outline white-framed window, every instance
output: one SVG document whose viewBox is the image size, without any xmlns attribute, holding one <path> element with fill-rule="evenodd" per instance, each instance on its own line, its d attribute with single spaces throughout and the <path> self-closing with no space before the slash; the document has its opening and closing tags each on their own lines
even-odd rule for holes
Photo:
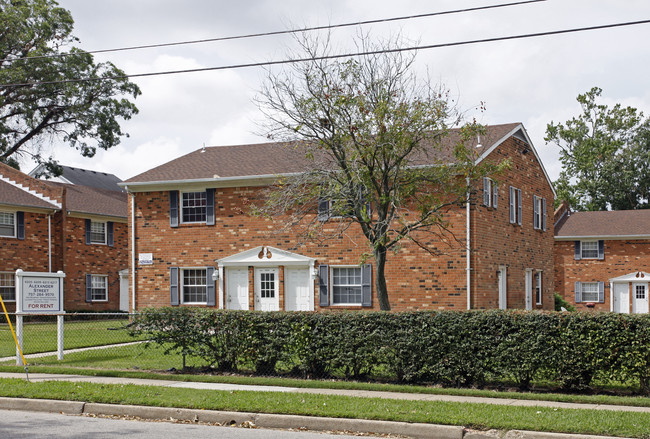
<svg viewBox="0 0 650 439">
<path fill-rule="evenodd" d="M 183 268 L 181 271 L 181 298 L 183 304 L 207 304 L 207 270 L 204 268 Z"/>
<path fill-rule="evenodd" d="M 537 271 L 535 274 L 535 292 L 536 304 L 538 305 L 542 305 L 542 296 L 543 292 L 542 285 L 542 280 L 543 278 L 542 271 Z"/>
<path fill-rule="evenodd" d="M 362 271 L 361 267 L 331 267 L 332 273 L 331 272 L 332 305 L 362 305 Z"/>
<path fill-rule="evenodd" d="M 14 302 L 16 299 L 15 274 L 10 272 L 0 272 L 0 295 L 5 302 Z"/>
<path fill-rule="evenodd" d="M 597 240 L 592 241 L 581 241 L 580 245 L 581 259 L 597 259 L 599 256 L 599 244 Z"/>
<path fill-rule="evenodd" d="M 16 216 L 15 212 L 8 212 L 0 211 L 0 237 L 7 237 L 16 238 Z"/>
<path fill-rule="evenodd" d="M 207 221 L 207 191 L 202 191 L 200 192 L 183 192 L 181 195 L 181 223 L 199 223 Z"/>
<path fill-rule="evenodd" d="M 108 277 L 104 275 L 91 275 L 91 301 L 95 302 L 108 301 Z"/>
<path fill-rule="evenodd" d="M 93 244 L 107 244 L 107 235 L 106 230 L 107 232 L 106 222 L 101 222 L 91 221 L 90 226 L 90 242 Z"/>
<path fill-rule="evenodd" d="M 646 286 L 644 285 L 636 285 L 635 288 L 635 298 L 638 299 L 646 299 Z"/>
<path fill-rule="evenodd" d="M 598 282 L 582 282 L 581 285 L 582 302 L 599 302 L 599 289 Z"/>
<path fill-rule="evenodd" d="M 487 177 L 483 177 L 483 205 L 487 207 L 492 207 L 496 209 L 498 206 L 498 187 L 495 181 Z"/>
<path fill-rule="evenodd" d="M 522 225 L 522 194 L 520 189 L 510 186 L 509 189 L 509 222 L 512 224 Z"/>
<path fill-rule="evenodd" d="M 533 214 L 534 216 L 533 221 L 534 229 L 539 230 L 546 231 L 546 201 L 543 197 L 533 196 Z"/>
</svg>

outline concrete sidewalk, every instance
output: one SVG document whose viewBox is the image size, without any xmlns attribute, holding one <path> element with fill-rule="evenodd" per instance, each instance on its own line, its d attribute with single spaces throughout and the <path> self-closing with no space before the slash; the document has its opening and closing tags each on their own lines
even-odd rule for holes
<svg viewBox="0 0 650 439">
<path fill-rule="evenodd" d="M 351 419 L 336 419 L 289 415 L 274 415 L 250 413 L 240 413 L 169 408 L 130 406 L 63 401 L 34 400 L 11 398 L 0 398 L 0 409 L 32 410 L 82 414 L 129 416 L 151 419 L 191 420 L 232 425 L 251 423 L 261 428 L 305 428 L 311 430 L 341 430 L 383 434 L 397 434 L 415 438 L 487 439 L 491 438 L 552 439 L 571 439 L 606 438 L 603 436 L 576 435 L 519 431 L 499 432 L 483 432 L 469 431 L 462 427 Z M 567 403 L 548 401 L 475 397 L 338 389 L 321 389 L 269 386 L 260 386 L 127 378 L 76 375 L 31 373 L 28 378 L 33 382 L 58 380 L 62 381 L 142 385 L 213 390 L 232 391 L 281 392 L 303 393 L 400 400 L 443 401 L 518 406 L 529 406 L 576 409 L 602 410 L 650 413 L 650 408 L 612 405 Z M 25 373 L 0 373 L 0 378 L 14 378 L 25 379 Z"/>
</svg>

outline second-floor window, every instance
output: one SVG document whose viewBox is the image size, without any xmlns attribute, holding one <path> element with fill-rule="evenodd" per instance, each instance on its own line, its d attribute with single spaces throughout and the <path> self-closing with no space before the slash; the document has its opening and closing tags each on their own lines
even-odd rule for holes
<svg viewBox="0 0 650 439">
<path fill-rule="evenodd" d="M 207 204 L 207 199 L 206 192 L 184 192 L 182 195 L 182 205 L 181 203 L 182 214 L 181 218 L 183 223 L 189 223 L 206 222 Z"/>
<path fill-rule="evenodd" d="M 575 241 L 575 260 L 588 259 L 593 259 L 604 260 L 604 240 L 582 240 L 580 241 Z"/>
<path fill-rule="evenodd" d="M 106 244 L 106 222 L 101 222 L 91 221 L 90 230 L 90 242 L 93 244 Z"/>
<path fill-rule="evenodd" d="M 533 208 L 534 220 L 533 218 L 534 229 L 546 231 L 546 199 L 541 197 L 533 196 Z"/>
<path fill-rule="evenodd" d="M 489 207 L 498 208 L 498 188 L 496 182 L 490 178 L 484 177 L 483 180 L 483 205 Z"/>
<path fill-rule="evenodd" d="M 522 198 L 521 189 L 510 186 L 509 189 L 509 220 L 511 224 L 522 225 Z"/>
</svg>

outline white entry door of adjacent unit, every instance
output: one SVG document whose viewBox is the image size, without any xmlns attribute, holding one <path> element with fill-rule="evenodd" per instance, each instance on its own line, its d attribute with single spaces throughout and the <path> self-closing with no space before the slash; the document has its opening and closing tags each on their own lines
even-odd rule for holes
<svg viewBox="0 0 650 439">
<path fill-rule="evenodd" d="M 499 309 L 507 309 L 507 267 L 500 267 L 497 272 L 497 276 L 499 297 Z"/>
<path fill-rule="evenodd" d="M 617 313 L 624 313 L 629 314 L 630 310 L 630 302 L 629 287 L 629 283 L 625 282 L 626 283 L 613 283 L 613 311 Z"/>
<path fill-rule="evenodd" d="M 128 275 L 124 275 L 120 274 L 120 286 L 119 307 L 120 311 L 129 311 L 129 282 Z"/>
<path fill-rule="evenodd" d="M 649 313 L 648 287 L 648 283 L 632 283 L 633 307 L 633 313 Z"/>
<path fill-rule="evenodd" d="M 249 297 L 248 268 L 227 268 L 225 271 L 226 292 L 225 305 L 225 309 L 242 310 L 249 310 Z"/>
<path fill-rule="evenodd" d="M 532 310 L 533 296 L 533 273 L 531 269 L 526 269 L 525 274 L 525 310 Z"/>
<path fill-rule="evenodd" d="M 310 275 L 309 268 L 285 268 L 285 311 L 313 311 L 313 297 L 310 293 L 309 283 L 310 281 Z"/>
<path fill-rule="evenodd" d="M 268 311 L 279 311 L 279 272 L 278 268 L 255 268 L 255 310 Z"/>
</svg>

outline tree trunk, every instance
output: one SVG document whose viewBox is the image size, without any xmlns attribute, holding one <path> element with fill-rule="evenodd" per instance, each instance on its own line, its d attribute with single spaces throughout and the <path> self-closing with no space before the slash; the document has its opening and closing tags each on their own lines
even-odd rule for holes
<svg viewBox="0 0 650 439">
<path fill-rule="evenodd" d="M 376 247 L 374 251 L 374 255 L 376 263 L 376 278 L 375 282 L 380 309 L 384 311 L 390 311 L 391 307 L 389 301 L 385 275 L 386 253 L 387 252 L 385 247 Z"/>
</svg>

